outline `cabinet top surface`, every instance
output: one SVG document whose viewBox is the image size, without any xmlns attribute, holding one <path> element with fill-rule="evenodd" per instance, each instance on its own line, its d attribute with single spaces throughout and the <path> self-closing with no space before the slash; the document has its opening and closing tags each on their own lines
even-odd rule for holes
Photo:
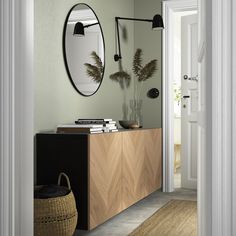
<svg viewBox="0 0 236 236">
<path fill-rule="evenodd" d="M 159 130 L 162 128 L 138 128 L 134 129 L 119 129 L 118 132 L 106 132 L 94 134 L 84 133 L 57 133 L 53 131 L 43 132 L 35 134 L 38 135 L 99 135 L 104 134 L 102 135 L 107 134 L 114 134 L 124 132 L 131 132 L 138 131 L 143 132 L 141 131 L 155 130 Z"/>
</svg>

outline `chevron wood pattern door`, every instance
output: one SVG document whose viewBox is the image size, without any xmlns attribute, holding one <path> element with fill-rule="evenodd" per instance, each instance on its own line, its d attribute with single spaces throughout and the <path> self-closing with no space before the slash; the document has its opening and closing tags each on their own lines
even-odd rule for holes
<svg viewBox="0 0 236 236">
<path fill-rule="evenodd" d="M 145 141 L 143 134 L 138 131 L 133 131 L 131 132 L 125 132 L 123 135 L 123 148 L 122 169 L 123 175 L 122 182 L 123 192 L 122 190 L 123 206 L 124 208 L 130 206 L 135 202 L 143 198 L 145 194 L 144 191 L 145 186 L 144 165 Z"/>
<path fill-rule="evenodd" d="M 149 194 L 155 191 L 160 188 L 161 188 L 162 182 L 162 133 L 161 129 L 150 129 L 152 130 L 144 131 L 143 135 L 145 140 L 144 149 L 144 166 L 143 170 L 145 182 L 144 193 L 145 197 Z"/>
<path fill-rule="evenodd" d="M 89 152 L 90 152 L 89 159 L 89 203 L 89 228 L 91 229 L 102 223 L 123 210 L 122 207 L 122 164 L 121 160 L 122 156 L 122 133 L 118 132 L 120 133 L 115 133 L 90 135 L 89 138 L 90 145 Z"/>
<path fill-rule="evenodd" d="M 88 172 L 89 180 L 89 229 L 92 229 L 148 195 L 161 187 L 162 175 L 162 148 L 161 129 L 139 129 L 141 130 L 128 131 L 113 133 L 89 135 L 89 168 Z"/>
<path fill-rule="evenodd" d="M 162 158 L 161 129 L 151 129 L 149 130 L 135 131 L 123 133 L 123 147 L 122 170 L 122 183 L 123 189 L 122 193 L 123 203 L 123 207 L 126 208 L 131 205 L 153 192 L 161 187 L 162 173 Z"/>
</svg>

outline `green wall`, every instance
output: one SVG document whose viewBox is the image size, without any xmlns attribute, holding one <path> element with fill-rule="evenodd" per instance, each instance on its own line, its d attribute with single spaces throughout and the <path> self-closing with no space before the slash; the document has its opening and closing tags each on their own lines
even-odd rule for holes
<svg viewBox="0 0 236 236">
<path fill-rule="evenodd" d="M 131 85 L 128 91 L 124 92 L 117 83 L 110 80 L 109 75 L 117 71 L 119 67 L 117 62 L 114 62 L 113 57 L 115 50 L 115 26 L 114 17 L 119 16 L 134 17 L 134 15 L 142 17 L 141 1 L 133 0 L 88 0 L 82 1 L 92 7 L 98 16 L 103 29 L 105 40 L 105 45 L 106 65 L 104 79 L 99 91 L 94 95 L 90 97 L 83 97 L 75 91 L 70 82 L 65 69 L 62 48 L 62 38 L 64 21 L 68 12 L 73 5 L 80 2 L 73 0 L 35 0 L 35 92 L 35 132 L 55 129 L 58 124 L 66 123 L 70 123 L 79 117 L 101 117 L 112 118 L 118 121 L 124 118 L 122 108 L 125 98 L 127 105 L 132 96 L 133 90 Z M 125 70 L 131 71 L 132 61 L 134 50 L 137 46 L 145 46 L 140 43 L 142 39 L 136 26 L 131 22 L 121 22 L 127 27 L 128 39 L 122 42 L 122 46 L 123 58 L 122 63 Z M 145 127 L 161 127 L 161 116 L 160 99 L 153 100 L 144 98 L 143 118 Z M 161 39 L 158 35 L 155 42 L 155 53 L 150 46 L 150 49 L 144 51 L 145 55 L 151 52 L 150 59 L 160 57 L 159 50 L 161 46 Z M 146 82 L 145 88 L 157 87 L 161 89 L 160 83 L 161 79 L 161 70 L 155 75 L 159 77 Z M 153 9 L 143 0 L 145 11 L 150 19 L 153 14 Z M 160 1 L 149 1 L 152 2 L 157 2 L 157 11 L 160 11 Z M 138 38 L 134 40 L 134 31 Z M 152 10 L 150 14 L 147 11 Z"/>
<path fill-rule="evenodd" d="M 143 122 L 146 127 L 161 127 L 162 113 L 162 99 L 161 101 L 162 93 L 162 35 L 162 31 L 158 31 L 152 30 L 152 24 L 145 22 L 137 22 L 134 27 L 135 31 L 135 39 L 134 44 L 135 50 L 140 47 L 143 51 L 144 64 L 148 62 L 153 59 L 158 59 L 158 69 L 154 75 L 149 80 L 144 82 L 142 96 L 143 94 Z M 162 14 L 161 5 L 161 1 L 155 0 L 135 0 L 135 17 L 143 19 L 152 19 L 154 15 L 158 14 Z M 151 99 L 146 96 L 147 91 L 151 88 L 159 88 L 160 94 L 157 99 Z"/>
</svg>

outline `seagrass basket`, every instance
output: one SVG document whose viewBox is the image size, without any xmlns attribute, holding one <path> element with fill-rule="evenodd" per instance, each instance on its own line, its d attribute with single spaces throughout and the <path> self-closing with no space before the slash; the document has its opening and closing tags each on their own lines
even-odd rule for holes
<svg viewBox="0 0 236 236">
<path fill-rule="evenodd" d="M 64 173 L 60 173 L 58 180 L 58 185 L 61 186 L 61 178 L 62 176 L 66 178 L 69 192 L 64 196 L 54 197 L 52 198 L 40 199 L 34 198 L 34 236 L 72 236 L 76 228 L 77 222 L 77 212 L 75 200 L 71 187 L 70 182 L 68 176 Z M 41 186 L 36 187 L 40 188 Z"/>
</svg>

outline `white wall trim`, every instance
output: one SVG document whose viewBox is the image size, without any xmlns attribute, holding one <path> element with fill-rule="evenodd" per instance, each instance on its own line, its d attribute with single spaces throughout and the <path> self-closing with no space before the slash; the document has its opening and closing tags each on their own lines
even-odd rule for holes
<svg viewBox="0 0 236 236">
<path fill-rule="evenodd" d="M 173 28 L 171 19 L 173 12 L 192 10 L 197 10 L 197 0 L 173 0 L 169 1 L 163 1 L 163 17 L 165 28 L 163 32 L 163 106 L 163 112 L 162 124 L 163 130 L 163 192 L 170 192 L 174 191 L 174 165 L 173 167 L 174 159 L 174 123 L 173 125 L 174 110 L 172 100 L 173 102 L 173 93 L 172 89 L 173 81 L 172 79 L 173 77 L 170 72 L 173 67 L 174 62 L 172 57 L 173 33 Z"/>
<path fill-rule="evenodd" d="M 232 105 L 233 113 L 232 122 L 233 120 L 233 126 L 232 130 L 233 134 L 233 139 L 232 144 L 233 142 L 232 158 L 233 162 L 232 166 L 233 174 L 232 184 L 233 192 L 232 199 L 235 199 L 231 202 L 233 203 L 232 210 L 233 210 L 232 217 L 232 222 L 235 222 L 236 222 L 236 200 L 235 202 L 236 196 L 236 148 L 236 144 L 235 146 L 236 140 L 236 79 L 235 81 L 236 75 L 236 27 L 236 14 L 234 14 L 233 13 L 232 20 L 233 23 L 232 28 L 232 34 L 233 32 L 232 42 L 234 42 L 232 50 L 232 56 L 233 54 L 232 63 L 232 68 L 233 68 L 232 72 L 233 84 L 232 89 L 233 97 L 232 101 L 233 101 Z M 232 235 L 236 235 L 236 224 L 234 223 L 233 223 L 232 227 Z M 236 11 L 236 3 L 234 0 L 233 2 L 232 11 L 235 13 Z"/>
<path fill-rule="evenodd" d="M 33 236 L 33 36 L 34 14 L 34 6 L 32 0 L 0 0 L 0 9 L 1 31 L 0 42 L 1 56 L 0 67 L 1 75 L 0 82 L 1 86 L 0 101 L 0 179 L 0 209 L 1 214 L 0 223 L 0 236 Z"/>
<path fill-rule="evenodd" d="M 214 0 L 212 3 L 212 80 L 212 235 L 217 236 L 231 236 L 235 235 L 232 230 L 233 226 L 232 217 L 232 208 L 233 204 L 232 193 L 232 166 L 233 162 L 232 157 L 232 142 L 233 138 L 232 127 L 233 129 L 232 120 L 232 94 L 232 87 L 233 83 L 232 70 L 232 0 Z"/>
<path fill-rule="evenodd" d="M 1 236 L 6 235 L 13 235 L 14 211 L 14 200 L 12 197 L 14 186 L 14 175 L 12 175 L 14 160 L 13 154 L 14 150 L 14 134 L 12 131 L 14 127 L 14 121 L 12 116 L 12 112 L 14 105 L 14 95 L 11 89 L 13 83 L 12 72 L 13 70 L 11 62 L 13 58 L 11 53 L 12 43 L 12 30 L 11 19 L 12 15 L 9 14 L 11 6 L 11 1 L 1 1 L 0 9 L 1 11 L 1 19 L 0 17 L 1 25 L 1 33 L 0 37 L 1 43 L 1 87 L 0 99 L 1 105 L 1 112 L 0 139 L 0 156 L 0 182 L 1 180 L 0 189 L 0 201 L 1 205 L 0 209 L 1 215 L 0 228 Z"/>
<path fill-rule="evenodd" d="M 198 143 L 199 147 L 198 148 L 199 152 L 198 153 L 198 235 L 205 236 L 211 235 L 211 207 L 209 207 L 212 201 L 208 202 L 211 197 L 211 191 L 209 191 L 209 186 L 206 185 L 211 182 L 211 162 L 206 157 L 210 155 L 206 155 L 208 142 L 206 138 L 206 132 L 209 127 L 206 127 L 207 122 L 206 115 L 206 107 L 207 103 L 206 94 L 206 89 L 207 85 L 206 81 L 211 82 L 209 79 L 207 81 L 206 71 L 207 66 L 206 63 L 208 63 L 206 56 L 206 23 L 207 25 L 206 16 L 206 4 L 205 0 L 199 0 L 198 3 L 199 14 L 198 15 L 198 32 L 199 56 L 198 54 L 199 69 L 198 74 L 199 72 L 199 104 L 198 113 L 199 111 L 198 124 L 199 124 L 198 129 L 199 134 L 198 137 L 199 138 Z M 209 89 L 207 95 L 210 96 L 211 101 L 211 93 Z M 208 47 L 208 54 L 212 52 Z M 212 27 L 211 26 L 211 21 L 207 23 Z M 209 113 L 210 111 L 208 108 L 207 110 Z"/>
</svg>

